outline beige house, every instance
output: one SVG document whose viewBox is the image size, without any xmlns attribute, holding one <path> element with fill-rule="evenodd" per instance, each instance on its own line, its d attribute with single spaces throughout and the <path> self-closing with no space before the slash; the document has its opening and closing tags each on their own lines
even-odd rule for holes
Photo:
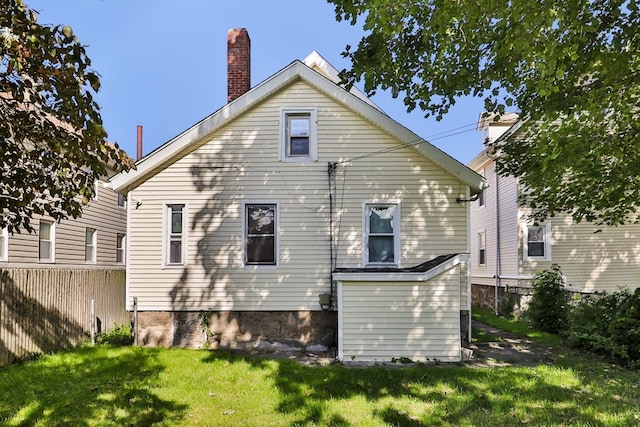
<svg viewBox="0 0 640 427">
<path fill-rule="evenodd" d="M 628 225 L 615 227 L 599 226 L 587 223 L 576 223 L 566 214 L 556 216 L 541 224 L 535 224 L 528 219 L 529 209 L 518 206 L 517 200 L 520 189 L 517 178 L 498 176 L 495 171 L 495 161 L 487 148 L 469 163 L 469 167 L 485 177 L 488 187 L 477 200 L 471 204 L 471 278 L 474 294 L 474 303 L 483 304 L 498 309 L 495 296 L 507 291 L 526 293 L 536 272 L 548 268 L 554 263 L 560 266 L 568 289 L 580 292 L 614 291 L 623 286 L 634 289 L 640 286 L 640 225 Z M 492 142 L 499 138 L 516 137 L 520 125 L 517 114 L 509 114 L 497 122 L 479 117 L 478 130 L 483 131 L 483 141 Z"/>
<path fill-rule="evenodd" d="M 249 75 L 249 39 L 245 29 L 229 31 L 229 103 L 137 162 L 137 170 L 115 176 L 111 181 L 115 190 L 128 194 L 127 271 L 128 309 L 138 309 L 140 342 L 147 345 L 255 347 L 281 343 L 298 346 L 338 346 L 337 358 L 347 361 L 382 361 L 403 357 L 419 360 L 461 360 L 461 341 L 468 339 L 470 298 L 467 263 L 470 244 L 468 199 L 481 190 L 483 178 L 388 117 L 358 90 L 347 91 L 338 85 L 337 71 L 315 52 L 303 61 L 295 61 L 252 89 L 244 77 Z"/>
</svg>

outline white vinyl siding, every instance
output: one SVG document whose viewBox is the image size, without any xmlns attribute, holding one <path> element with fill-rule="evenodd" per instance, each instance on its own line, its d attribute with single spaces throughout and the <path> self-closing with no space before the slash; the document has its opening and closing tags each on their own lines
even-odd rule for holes
<svg viewBox="0 0 640 427">
<path fill-rule="evenodd" d="M 398 258 L 403 266 L 415 265 L 443 254 L 468 252 L 467 204 L 455 202 L 458 196 L 464 196 L 465 185 L 410 147 L 400 148 L 399 141 L 302 82 L 298 82 L 203 139 L 193 151 L 176 158 L 173 163 L 132 191 L 128 199 L 142 202 L 136 210 L 130 205 L 129 270 L 130 296 L 137 296 L 140 310 L 305 310 L 319 310 L 318 294 L 328 292 L 330 284 L 329 195 L 327 163 L 345 160 L 337 168 L 334 197 L 334 245 L 337 267 L 363 267 L 363 203 L 372 200 L 398 200 L 401 204 L 400 228 L 402 233 Z M 278 200 L 278 267 L 269 269 L 246 268 L 244 262 L 244 203 Z M 283 164 L 280 158 L 280 118 L 283 108 L 297 109 L 310 107 L 317 109 L 318 162 Z M 168 200 L 188 200 L 188 269 L 162 269 L 162 206 Z M 392 151 L 348 162 L 367 153 L 375 153 L 392 147 Z"/>
<path fill-rule="evenodd" d="M 368 282 L 346 281 L 339 283 L 339 338 L 339 358 L 345 362 L 388 362 L 393 359 L 407 358 L 417 362 L 446 362 L 459 361 L 461 356 L 460 327 L 460 267 L 456 266 L 426 282 L 415 281 L 391 282 Z"/>
</svg>

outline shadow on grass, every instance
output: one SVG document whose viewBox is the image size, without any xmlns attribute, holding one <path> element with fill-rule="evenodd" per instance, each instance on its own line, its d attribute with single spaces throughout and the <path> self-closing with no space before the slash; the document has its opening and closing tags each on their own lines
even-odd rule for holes
<svg viewBox="0 0 640 427">
<path fill-rule="evenodd" d="M 600 368 L 568 362 L 566 368 L 556 367 L 481 369 L 458 366 L 423 366 L 395 369 L 381 367 L 363 368 L 347 368 L 341 365 L 322 367 L 309 367 L 290 360 L 278 360 L 275 371 L 271 360 L 245 358 L 239 359 L 224 353 L 213 352 L 204 362 L 210 362 L 222 358 L 232 363 L 241 361 L 260 369 L 271 370 L 269 375 L 280 394 L 280 400 L 276 410 L 295 419 L 288 425 L 325 425 L 346 426 L 363 417 L 385 425 L 422 426 L 427 425 L 510 425 L 524 423 L 535 425 L 564 424 L 603 425 L 603 417 L 633 424 L 634 401 L 638 396 L 626 394 L 624 382 L 615 383 L 603 394 L 590 396 L 589 405 L 584 405 L 586 389 L 598 390 L 609 375 Z M 626 397 L 614 405 L 606 393 Z M 557 380 L 557 375 L 566 376 L 567 380 Z"/>
<path fill-rule="evenodd" d="M 173 425 L 182 419 L 187 407 L 161 398 L 151 391 L 159 382 L 159 374 L 165 369 L 156 359 L 156 351 L 149 349 L 142 351 L 128 347 L 99 346 L 78 348 L 71 353 L 63 353 L 25 364 L 0 369 L 0 424 L 7 422 L 11 425 L 125 425 Z"/>
</svg>

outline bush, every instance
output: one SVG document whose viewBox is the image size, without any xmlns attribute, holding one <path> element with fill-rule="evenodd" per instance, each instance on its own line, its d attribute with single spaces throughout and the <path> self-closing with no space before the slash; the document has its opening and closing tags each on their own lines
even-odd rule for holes
<svg viewBox="0 0 640 427">
<path fill-rule="evenodd" d="M 632 368 L 640 368 L 640 288 L 632 294 L 629 290 L 622 289 L 616 292 L 585 297 L 573 310 L 570 317 L 571 325 L 568 340 L 571 346 L 591 351 L 608 356 Z"/>
<path fill-rule="evenodd" d="M 564 287 L 560 268 L 557 264 L 553 264 L 549 270 L 545 270 L 536 274 L 533 279 L 533 295 L 527 310 L 527 315 L 533 327 L 544 332 L 555 333 L 566 333 L 568 325 L 569 296 Z"/>
<path fill-rule="evenodd" d="M 98 335 L 96 339 L 96 343 L 103 344 L 108 344 L 118 346 L 125 346 L 133 344 L 133 337 L 131 333 L 131 329 L 129 325 L 116 325 L 114 328 L 102 334 Z"/>
</svg>

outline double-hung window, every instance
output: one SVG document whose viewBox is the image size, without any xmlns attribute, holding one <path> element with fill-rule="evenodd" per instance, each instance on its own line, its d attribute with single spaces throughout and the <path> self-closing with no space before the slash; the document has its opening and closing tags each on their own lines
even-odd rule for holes
<svg viewBox="0 0 640 427">
<path fill-rule="evenodd" d="M 185 265 L 186 257 L 186 240 L 187 236 L 186 229 L 186 204 L 166 204 L 166 235 L 165 264 L 169 266 L 178 266 Z"/>
<path fill-rule="evenodd" d="M 0 229 L 0 261 L 8 261 L 8 230 L 7 228 L 4 228 Z"/>
<path fill-rule="evenodd" d="M 125 236 L 122 234 L 117 234 L 116 237 L 116 264 L 124 264 L 125 262 Z"/>
<path fill-rule="evenodd" d="M 550 229 L 550 225 L 549 223 L 540 225 L 523 224 L 523 253 L 525 261 L 540 260 L 551 260 Z"/>
<path fill-rule="evenodd" d="M 478 265 L 483 266 L 486 264 L 486 231 L 483 230 L 478 233 Z"/>
<path fill-rule="evenodd" d="M 281 119 L 281 153 L 280 157 L 281 161 L 296 162 L 314 161 L 317 160 L 317 113 L 315 108 L 301 108 L 299 109 L 283 109 Z"/>
<path fill-rule="evenodd" d="M 85 228 L 85 263 L 96 263 L 96 240 L 97 242 L 96 230 L 91 228 Z"/>
<path fill-rule="evenodd" d="M 365 265 L 378 265 L 382 266 L 393 265 L 399 265 L 400 239 L 400 218 L 399 205 L 396 203 L 367 203 L 365 206 L 365 228 L 364 257 Z"/>
<path fill-rule="evenodd" d="M 44 220 L 40 220 L 39 227 L 39 260 L 42 262 L 55 262 L 55 227 L 53 222 L 48 221 Z"/>
<path fill-rule="evenodd" d="M 273 266 L 277 265 L 277 238 L 278 210 L 276 204 L 248 204 L 245 204 L 245 265 L 254 266 Z"/>
</svg>

